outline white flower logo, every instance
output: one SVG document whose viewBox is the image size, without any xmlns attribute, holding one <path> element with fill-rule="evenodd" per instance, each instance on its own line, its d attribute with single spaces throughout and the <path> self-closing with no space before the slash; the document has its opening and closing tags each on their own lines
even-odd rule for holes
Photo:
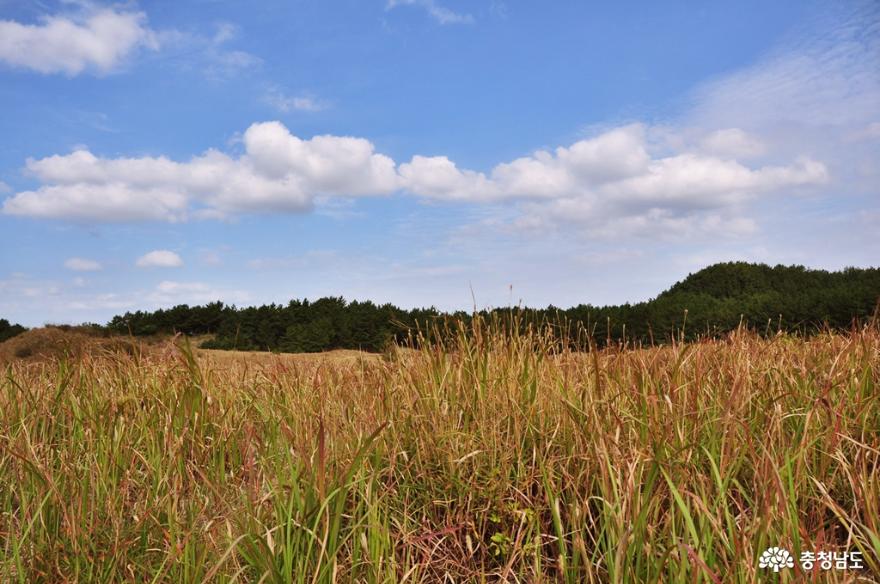
<svg viewBox="0 0 880 584">
<path fill-rule="evenodd" d="M 776 547 L 770 547 L 761 554 L 759 561 L 759 568 L 772 568 L 774 572 L 778 572 L 783 568 L 794 568 L 794 561 L 787 549 Z"/>
</svg>

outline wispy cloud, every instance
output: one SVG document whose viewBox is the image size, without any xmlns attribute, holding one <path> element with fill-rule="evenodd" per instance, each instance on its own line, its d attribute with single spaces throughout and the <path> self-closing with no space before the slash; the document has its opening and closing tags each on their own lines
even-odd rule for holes
<svg viewBox="0 0 880 584">
<path fill-rule="evenodd" d="M 773 50 L 752 65 L 702 84 L 694 93 L 688 118 L 702 125 L 716 125 L 720 119 L 744 128 L 776 127 L 788 124 L 802 124 L 818 126 L 860 124 L 880 120 L 880 5 L 872 0 L 852 3 L 830 3 Z"/>
<path fill-rule="evenodd" d="M 315 250 L 300 255 L 292 256 L 255 258 L 248 261 L 247 266 L 251 269 L 263 271 L 280 270 L 290 270 L 301 269 L 321 265 L 326 266 L 340 260 L 336 252 Z"/>
<path fill-rule="evenodd" d="M 219 300 L 238 303 L 248 301 L 250 296 L 247 292 L 239 290 L 231 290 L 219 288 L 203 282 L 161 281 L 154 290 L 144 295 L 147 302 L 155 306 L 169 306 L 183 303 L 192 304 L 201 304 Z"/>
<path fill-rule="evenodd" d="M 263 99 L 268 104 L 278 111 L 284 113 L 288 113 L 293 111 L 310 112 L 318 112 L 329 108 L 329 103 L 314 96 L 307 93 L 303 93 L 295 95 L 289 95 L 284 93 L 277 88 L 270 88 L 266 93 Z"/>
<path fill-rule="evenodd" d="M 212 81 L 225 81 L 257 68 L 262 64 L 262 59 L 249 52 L 229 46 L 241 38 L 241 30 L 237 25 L 226 22 L 219 22 L 214 24 L 212 33 L 173 30 L 167 31 L 159 35 L 167 57 L 184 69 L 197 71 L 206 78 Z"/>
<path fill-rule="evenodd" d="M 435 0 L 388 0 L 386 7 L 387 11 L 399 6 L 416 6 L 422 8 L 430 16 L 441 25 L 456 24 L 472 24 L 474 21 L 473 15 L 466 13 L 458 13 L 435 2 Z"/>
<path fill-rule="evenodd" d="M 98 271 L 102 269 L 101 264 L 97 261 L 89 259 L 76 257 L 73 257 L 66 260 L 64 263 L 65 268 L 74 271 Z"/>
</svg>

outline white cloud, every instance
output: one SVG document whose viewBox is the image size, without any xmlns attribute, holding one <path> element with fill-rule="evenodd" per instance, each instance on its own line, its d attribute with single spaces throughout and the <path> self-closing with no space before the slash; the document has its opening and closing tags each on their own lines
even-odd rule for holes
<svg viewBox="0 0 880 584">
<path fill-rule="evenodd" d="M 496 165 L 488 174 L 460 168 L 446 156 L 416 156 L 398 167 L 390 157 L 377 153 L 372 143 L 363 138 L 323 135 L 306 140 L 294 136 L 279 121 L 251 125 L 241 139 L 245 152 L 237 158 L 213 149 L 184 163 L 161 157 L 103 159 L 86 150 L 27 161 L 27 172 L 43 184 L 36 189 L 11 195 L 3 204 L 4 214 L 86 221 L 120 222 L 142 220 L 184 221 L 190 218 L 221 218 L 241 212 L 301 212 L 311 208 L 316 199 L 386 195 L 400 190 L 419 197 L 441 200 L 480 203 L 545 201 L 544 209 L 552 216 L 552 204 L 577 207 L 576 217 L 653 218 L 735 207 L 763 193 L 784 193 L 830 180 L 825 164 L 803 156 L 787 164 L 748 165 L 730 157 L 719 158 L 683 143 L 676 152 L 659 154 L 646 137 L 646 128 L 638 123 L 613 129 L 587 139 Z M 709 134 L 707 140 L 726 146 L 749 144 L 745 133 L 727 130 L 722 134 Z M 529 213 L 534 215 L 539 206 L 531 205 Z"/>
<path fill-rule="evenodd" d="M 443 25 L 452 24 L 472 24 L 474 21 L 473 15 L 467 14 L 457 13 L 436 3 L 435 0 L 388 0 L 386 6 L 386 10 L 392 9 L 398 6 L 417 6 L 423 8 L 434 20 Z"/>
<path fill-rule="evenodd" d="M 759 225 L 750 215 L 749 204 L 769 197 L 779 199 L 802 192 L 815 192 L 834 178 L 825 163 L 805 155 L 782 163 L 746 163 L 746 159 L 764 159 L 765 147 L 760 139 L 736 127 L 712 130 L 684 127 L 648 127 L 641 124 L 632 124 L 599 133 L 568 146 L 542 151 L 497 166 L 487 173 L 461 169 L 445 156 L 418 156 L 398 167 L 404 189 L 421 196 L 435 199 L 499 204 L 514 200 L 520 216 L 496 221 L 495 227 L 542 234 L 567 226 L 575 226 L 579 236 L 609 238 L 630 235 L 677 238 L 706 236 L 739 237 L 754 235 Z"/>
<path fill-rule="evenodd" d="M 177 268 L 183 266 L 183 261 L 179 255 L 169 250 L 154 250 L 140 257 L 136 263 L 137 267 L 146 268 L 158 267 L 163 268 Z"/>
<path fill-rule="evenodd" d="M 321 135 L 306 141 L 294 136 L 278 121 L 252 125 L 244 135 L 244 142 L 249 162 L 258 173 L 270 180 L 296 182 L 308 196 L 319 195 L 371 195 L 389 193 L 397 188 L 398 182 L 394 161 L 387 156 L 375 153 L 373 144 L 366 139 L 343 136 Z"/>
<path fill-rule="evenodd" d="M 759 193 L 799 186 L 822 184 L 828 180 L 827 168 L 820 162 L 805 158 L 787 166 L 769 166 L 758 168 L 749 168 L 738 162 L 688 153 L 652 161 L 644 173 L 619 181 L 604 185 L 599 189 L 602 195 L 617 201 L 643 203 L 652 207 L 663 206 L 677 207 L 682 205 L 692 208 L 711 208 L 739 202 L 743 199 Z"/>
<path fill-rule="evenodd" d="M 64 263 L 65 268 L 75 271 L 98 271 L 102 269 L 102 267 L 100 263 L 94 260 L 76 257 L 73 257 L 66 260 Z"/>
<path fill-rule="evenodd" d="M 650 158 L 645 148 L 643 125 L 633 124 L 606 132 L 594 138 L 580 141 L 568 147 L 557 147 L 554 152 L 540 151 L 532 155 L 497 165 L 488 176 L 483 173 L 460 169 L 445 156 L 426 157 L 416 155 L 409 163 L 400 164 L 400 173 L 405 187 L 417 194 L 428 197 L 461 200 L 495 200 L 509 198 L 555 198 L 577 194 L 611 181 L 636 175 L 647 170 Z"/>
<path fill-rule="evenodd" d="M 761 193 L 786 191 L 793 188 L 825 183 L 829 177 L 828 169 L 820 162 L 805 157 L 790 164 L 750 167 L 736 160 L 687 151 L 670 156 L 651 157 L 643 126 L 632 125 L 611 130 L 593 138 L 582 140 L 568 147 L 557 147 L 554 152 L 543 151 L 496 166 L 489 175 L 459 168 L 446 157 L 414 157 L 411 162 L 400 165 L 400 174 L 405 188 L 418 195 L 440 199 L 486 201 L 498 201 L 506 199 L 567 201 L 579 208 L 578 217 L 590 213 L 611 217 L 627 216 L 638 217 L 650 210 L 696 210 L 727 207 L 741 203 Z"/>
<path fill-rule="evenodd" d="M 61 218 L 71 220 L 121 222 L 147 220 L 179 221 L 187 217 L 187 200 L 185 194 L 173 188 L 150 187 L 136 188 L 123 182 L 103 184 L 83 183 L 45 186 L 35 191 L 24 191 L 7 200 L 2 207 L 5 214 L 44 218 Z"/>
<path fill-rule="evenodd" d="M 765 153 L 766 147 L 760 140 L 738 128 L 728 128 L 711 132 L 702 139 L 702 147 L 705 151 L 722 157 L 739 158 L 749 158 L 759 156 Z"/>
<path fill-rule="evenodd" d="M 140 48 L 156 50 L 160 47 L 156 35 L 146 24 L 146 16 L 141 12 L 133 12 L 114 7 L 88 11 L 84 14 L 67 16 L 57 15 L 45 17 L 40 24 L 24 24 L 9 20 L 0 20 L 0 60 L 13 67 L 30 69 L 44 74 L 59 73 L 73 76 L 88 70 L 100 74 L 106 74 L 115 70 L 134 52 Z"/>
<path fill-rule="evenodd" d="M 264 98 L 265 102 L 280 112 L 287 113 L 294 111 L 311 112 L 317 112 L 327 109 L 328 105 L 327 103 L 313 96 L 307 94 L 293 95 L 287 95 L 276 89 L 270 89 Z"/>
<path fill-rule="evenodd" d="M 491 199 L 496 197 L 495 188 L 489 179 L 482 173 L 466 170 L 459 170 L 451 160 L 444 156 L 438 156 L 428 157 L 415 155 L 410 162 L 400 165 L 400 175 L 406 188 L 415 193 L 427 197 L 468 200 Z"/>
<path fill-rule="evenodd" d="M 539 233 L 574 225 L 580 234 L 595 239 L 616 239 L 635 236 L 668 241 L 705 238 L 736 238 L 754 235 L 759 229 L 755 220 L 725 209 L 715 210 L 680 210 L 654 207 L 622 213 L 581 199 L 561 199 L 544 206 L 526 206 L 523 215 L 512 224 L 517 229 Z"/>
<path fill-rule="evenodd" d="M 164 157 L 121 158 L 114 159 L 100 158 L 86 150 L 27 161 L 27 171 L 44 184 L 35 190 L 19 192 L 5 201 L 1 210 L 8 215 L 112 222 L 147 220 L 181 221 L 193 216 L 215 218 L 238 212 L 300 212 L 310 209 L 315 196 L 348 196 L 389 194 L 398 188 L 398 178 L 393 160 L 375 152 L 372 144 L 366 139 L 341 136 L 316 136 L 306 141 L 294 136 L 279 122 L 253 124 L 243 135 L 245 153 L 237 159 L 213 149 L 186 162 L 176 162 Z"/>
</svg>

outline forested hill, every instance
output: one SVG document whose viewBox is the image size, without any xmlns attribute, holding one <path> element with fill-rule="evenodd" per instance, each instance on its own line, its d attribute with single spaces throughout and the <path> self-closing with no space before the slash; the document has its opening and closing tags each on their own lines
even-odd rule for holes
<svg viewBox="0 0 880 584">
<path fill-rule="evenodd" d="M 737 262 L 715 264 L 687 277 L 651 301 L 644 303 L 652 322 L 663 322 L 656 317 L 670 310 L 679 311 L 687 307 L 691 322 L 727 329 L 737 326 L 741 316 L 751 325 L 760 325 L 770 320 L 776 321 L 781 318 L 783 327 L 803 330 L 825 323 L 835 328 L 849 327 L 855 319 L 863 321 L 875 313 L 880 295 L 880 268 L 861 269 L 850 268 L 837 272 L 807 269 L 801 266 L 774 266 Z"/>
<path fill-rule="evenodd" d="M 844 294 L 849 287 L 853 289 L 874 286 L 873 290 L 867 288 L 863 291 L 877 294 L 878 269 L 863 269 L 849 268 L 839 272 L 830 272 L 822 270 L 810 270 L 800 266 L 786 266 L 778 265 L 773 267 L 763 264 L 753 264 L 742 262 L 717 263 L 690 275 L 661 294 L 660 298 L 685 293 L 704 293 L 716 298 L 740 298 L 765 293 L 777 293 L 797 295 L 809 290 L 815 292 L 828 291 L 839 288 Z"/>
<path fill-rule="evenodd" d="M 880 296 L 880 268 L 850 268 L 836 273 L 795 266 L 771 266 L 738 262 L 715 264 L 687 277 L 653 299 L 642 303 L 598 307 L 586 304 L 567 309 L 518 309 L 524 322 L 567 322 L 569 327 L 586 327 L 600 345 L 625 339 L 632 342 L 661 342 L 684 330 L 687 337 L 723 334 L 743 323 L 760 331 L 781 329 L 809 334 L 827 325 L 837 329 L 848 329 L 855 322 L 867 322 L 875 312 Z M 114 318 L 107 327 L 118 333 L 144 335 L 178 332 L 215 335 L 205 346 L 212 348 L 304 352 L 343 348 L 357 348 L 373 351 L 382 350 L 390 340 L 404 340 L 409 330 L 447 316 L 468 320 L 472 315 L 463 312 L 447 315 L 433 309 L 404 310 L 389 304 L 379 305 L 369 302 L 347 302 L 338 296 L 311 301 L 294 300 L 285 305 L 238 308 L 218 302 L 194 307 L 183 305 L 164 310 L 129 313 Z M 483 311 L 483 316 L 507 314 L 511 308 Z"/>
</svg>

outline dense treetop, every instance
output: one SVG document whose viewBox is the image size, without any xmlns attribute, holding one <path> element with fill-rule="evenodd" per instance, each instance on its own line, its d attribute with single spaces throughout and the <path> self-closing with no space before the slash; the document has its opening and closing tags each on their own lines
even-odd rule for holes
<svg viewBox="0 0 880 584">
<path fill-rule="evenodd" d="M 16 324 L 11 324 L 7 319 L 0 319 L 0 343 L 25 331 L 26 329 L 20 325 Z"/>
<path fill-rule="evenodd" d="M 544 325 L 566 328 L 569 336 L 589 337 L 599 345 L 624 341 L 637 344 L 663 342 L 675 335 L 690 338 L 723 334 L 743 324 L 762 332 L 790 331 L 808 334 L 823 327 L 842 329 L 870 319 L 875 314 L 880 298 L 880 268 L 848 268 L 837 273 L 803 267 L 732 262 L 715 264 L 688 276 L 650 301 L 612 306 L 580 305 L 566 309 L 499 308 L 480 312 L 480 316 L 519 326 Z M 106 327 L 113 332 L 138 336 L 175 333 L 213 336 L 203 346 L 207 348 L 296 352 L 312 352 L 340 348 L 380 351 L 390 342 L 402 342 L 416 330 L 425 331 L 449 321 L 468 322 L 474 315 L 462 312 L 447 314 L 432 308 L 407 310 L 388 304 L 344 300 L 341 296 L 310 300 L 293 300 L 288 303 L 239 308 L 218 302 L 200 306 L 181 305 L 151 312 L 137 311 L 114 317 Z M 0 319 L 0 341 L 25 330 Z"/>
</svg>

